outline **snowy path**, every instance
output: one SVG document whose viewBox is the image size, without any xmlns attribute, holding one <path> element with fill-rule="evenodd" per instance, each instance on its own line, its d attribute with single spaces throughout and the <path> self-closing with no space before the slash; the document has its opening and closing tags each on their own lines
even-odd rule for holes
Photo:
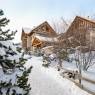
<svg viewBox="0 0 95 95">
<path fill-rule="evenodd" d="M 31 64 L 33 67 L 32 71 L 29 77 L 29 81 L 31 85 L 32 89 L 30 93 L 30 95 L 91 95 L 89 94 L 84 91 L 80 89 L 76 86 L 73 84 L 75 83 L 73 83 L 68 80 L 63 78 L 59 75 L 58 71 L 54 70 L 56 69 L 50 68 L 46 68 L 42 67 L 41 57 L 40 59 L 40 57 L 36 58 L 38 57 L 32 57 L 32 59 L 29 59 L 26 65 L 28 68 Z"/>
</svg>

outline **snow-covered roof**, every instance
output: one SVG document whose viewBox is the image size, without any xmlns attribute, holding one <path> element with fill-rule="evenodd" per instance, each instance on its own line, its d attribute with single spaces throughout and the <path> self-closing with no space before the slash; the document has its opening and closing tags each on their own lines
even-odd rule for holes
<svg viewBox="0 0 95 95">
<path fill-rule="evenodd" d="M 33 30 L 30 28 L 24 27 L 23 29 L 26 34 L 27 32 L 27 34 L 31 32 Z"/>
<path fill-rule="evenodd" d="M 37 34 L 35 34 L 35 37 L 40 40 L 43 41 L 54 42 L 58 42 L 58 39 L 55 37 L 50 37 L 44 36 Z"/>
</svg>

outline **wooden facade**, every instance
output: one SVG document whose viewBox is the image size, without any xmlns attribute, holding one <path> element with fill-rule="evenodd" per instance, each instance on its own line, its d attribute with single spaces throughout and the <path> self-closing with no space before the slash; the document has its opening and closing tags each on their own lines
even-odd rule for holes
<svg viewBox="0 0 95 95">
<path fill-rule="evenodd" d="M 69 46 L 73 44 L 73 45 L 77 46 L 81 44 L 83 46 L 85 46 L 87 44 L 87 40 L 91 39 L 91 36 L 90 36 L 92 33 L 93 32 L 94 37 L 92 38 L 95 38 L 95 22 L 91 20 L 87 19 L 77 16 L 76 16 L 74 20 L 71 24 L 67 31 L 65 32 L 67 33 L 63 33 L 59 38 L 62 42 L 63 40 L 63 43 L 67 43 Z"/>
<path fill-rule="evenodd" d="M 22 43 L 22 47 L 25 49 L 31 50 L 33 46 L 34 47 L 40 48 L 43 47 L 46 43 L 46 41 L 43 41 L 35 37 L 37 36 L 34 36 L 37 34 L 45 37 L 49 36 L 47 37 L 56 37 L 57 35 L 55 31 L 53 29 L 48 23 L 48 22 L 45 21 L 45 22 L 36 27 L 32 30 L 31 29 L 30 33 L 25 33 L 25 32 L 22 28 L 22 33 L 21 37 Z M 27 31 L 26 30 L 26 32 L 27 32 Z"/>
<path fill-rule="evenodd" d="M 49 46 L 55 44 L 53 43 L 57 41 L 52 41 L 39 39 L 36 35 L 40 35 L 41 37 L 45 37 L 50 39 L 54 38 L 55 40 L 56 36 L 58 39 L 57 45 L 61 45 L 58 47 L 75 47 L 80 45 L 81 43 L 81 46 L 85 46 L 89 43 L 92 43 L 92 47 L 95 48 L 95 22 L 91 20 L 87 19 L 77 16 L 76 16 L 74 20 L 69 27 L 66 32 L 59 35 L 58 38 L 56 33 L 53 29 L 46 21 L 33 29 L 33 30 L 30 31 L 30 33 L 25 33 L 24 29 L 23 31 L 22 29 L 22 34 L 21 38 L 22 42 L 22 47 L 25 49 L 31 50 L 32 47 L 39 48 L 41 48 L 45 46 Z"/>
</svg>

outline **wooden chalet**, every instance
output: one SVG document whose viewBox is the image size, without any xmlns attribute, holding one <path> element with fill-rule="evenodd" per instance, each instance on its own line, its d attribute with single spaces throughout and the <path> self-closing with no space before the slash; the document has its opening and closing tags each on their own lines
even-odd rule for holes
<svg viewBox="0 0 95 95">
<path fill-rule="evenodd" d="M 31 50 L 35 48 L 41 48 L 52 43 L 53 43 L 56 38 L 57 34 L 56 33 L 53 29 L 48 23 L 48 22 L 45 21 L 45 22 L 34 28 L 35 29 L 30 30 L 30 32 L 26 33 L 28 32 L 23 29 L 22 30 L 21 41 L 22 39 L 22 47 L 25 49 Z M 51 42 L 50 40 L 51 38 Z"/>
<path fill-rule="evenodd" d="M 59 35 L 58 39 L 62 42 L 60 43 L 63 43 L 63 46 L 65 46 L 72 47 L 70 46 L 75 47 L 81 45 L 82 46 L 86 46 L 89 42 L 91 44 L 92 48 L 95 48 L 95 22 L 89 19 L 84 18 L 77 16 L 76 16 L 74 20 L 69 27 L 66 32 L 60 35 Z"/>
</svg>

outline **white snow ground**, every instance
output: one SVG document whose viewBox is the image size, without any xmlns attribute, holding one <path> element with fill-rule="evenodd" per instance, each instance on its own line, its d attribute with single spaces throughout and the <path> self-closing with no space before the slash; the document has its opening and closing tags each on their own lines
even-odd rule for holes
<svg viewBox="0 0 95 95">
<path fill-rule="evenodd" d="M 37 57 L 33 56 L 30 60 L 29 58 L 28 61 L 25 65 L 27 68 L 32 65 L 33 67 L 33 68 L 29 77 L 29 81 L 31 85 L 32 88 L 30 92 L 30 95 L 90 95 L 90 94 L 82 90 L 73 83 L 70 81 L 66 79 L 61 77 L 58 71 L 51 67 L 48 68 L 42 67 L 42 61 L 41 57 Z"/>
</svg>

